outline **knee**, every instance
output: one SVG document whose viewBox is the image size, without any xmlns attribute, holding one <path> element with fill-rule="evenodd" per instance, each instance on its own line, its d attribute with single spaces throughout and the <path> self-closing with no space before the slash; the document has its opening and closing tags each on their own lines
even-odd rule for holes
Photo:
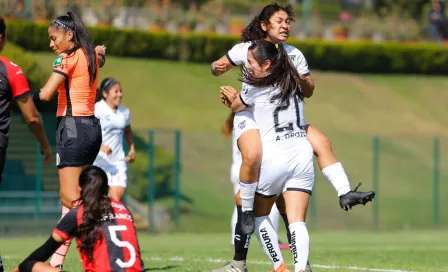
<svg viewBox="0 0 448 272">
<path fill-rule="evenodd" d="M 332 153 L 332 146 L 330 141 L 328 137 L 317 129 L 310 126 L 308 130 L 308 137 L 309 141 L 312 146 L 313 149 L 316 156 Z"/>
<path fill-rule="evenodd" d="M 61 191 L 60 193 L 60 197 L 61 205 L 62 205 L 70 209 L 71 209 L 76 206 L 76 201 L 78 200 L 78 196 L 69 193 L 65 193 Z"/>
<path fill-rule="evenodd" d="M 251 150 L 242 154 L 242 163 L 248 167 L 252 168 L 256 168 L 260 167 L 262 159 L 262 154 L 260 153 L 255 150 Z"/>
</svg>

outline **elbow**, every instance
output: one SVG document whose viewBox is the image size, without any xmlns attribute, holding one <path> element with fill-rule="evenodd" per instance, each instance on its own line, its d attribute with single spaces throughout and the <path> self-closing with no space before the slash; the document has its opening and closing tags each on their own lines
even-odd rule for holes
<svg viewBox="0 0 448 272">
<path fill-rule="evenodd" d="M 26 121 L 28 125 L 36 125 L 41 124 L 41 121 L 39 116 L 38 115 L 34 116 L 34 115 L 30 117 L 28 117 L 24 120 Z"/>
<path fill-rule="evenodd" d="M 51 96 L 43 92 L 41 92 L 40 95 L 40 100 L 44 102 L 47 102 L 51 100 Z"/>
<path fill-rule="evenodd" d="M 306 88 L 307 89 L 303 91 L 303 94 L 305 98 L 309 98 L 312 97 L 313 93 L 314 94 L 315 85 L 313 84 L 311 85 L 310 85 Z"/>
</svg>

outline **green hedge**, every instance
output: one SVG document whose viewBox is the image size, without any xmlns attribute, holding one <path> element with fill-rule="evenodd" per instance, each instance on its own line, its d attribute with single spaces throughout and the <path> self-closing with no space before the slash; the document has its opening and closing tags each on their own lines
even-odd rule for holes
<svg viewBox="0 0 448 272">
<path fill-rule="evenodd" d="M 306 40 L 308 41 L 291 41 L 290 44 L 300 49 L 306 57 L 311 69 L 341 71 L 361 73 L 405 73 L 428 74 L 448 74 L 448 48 L 435 44 L 418 43 L 414 44 L 406 44 L 390 43 L 376 44 L 368 42 L 330 42 Z M 233 37 L 201 34 L 176 35 L 164 33 L 152 33 L 139 31 L 123 30 L 111 28 L 89 28 L 96 44 L 106 44 L 108 54 L 117 56 L 136 57 L 159 58 L 175 60 L 199 62 L 210 62 L 217 59 L 226 53 L 232 46 L 238 42 L 238 37 Z M 14 42 L 28 50 L 49 51 L 49 41 L 46 25 L 40 25 L 24 22 L 8 22 L 8 37 Z"/>
<path fill-rule="evenodd" d="M 37 60 L 33 57 L 31 53 L 27 53 L 24 49 L 11 43 L 12 42 L 7 42 L 7 45 L 1 53 L 2 56 L 4 56 L 21 67 L 23 71 L 26 76 L 31 89 L 35 89 L 43 87 L 48 79 L 50 75 L 50 70 L 46 69 L 42 69 Z M 55 96 L 50 102 L 44 103 L 37 103 L 37 107 L 40 112 L 55 112 L 57 105 L 57 99 Z M 11 110 L 14 112 L 20 111 L 15 103 L 11 103 Z"/>
<path fill-rule="evenodd" d="M 44 85 L 49 77 L 50 72 L 40 68 L 38 61 L 33 57 L 31 53 L 27 53 L 21 48 L 11 43 L 7 42 L 7 45 L 1 53 L 1 55 L 7 58 L 11 61 L 20 66 L 27 77 L 29 84 L 31 88 L 38 88 L 44 86 Z"/>
</svg>

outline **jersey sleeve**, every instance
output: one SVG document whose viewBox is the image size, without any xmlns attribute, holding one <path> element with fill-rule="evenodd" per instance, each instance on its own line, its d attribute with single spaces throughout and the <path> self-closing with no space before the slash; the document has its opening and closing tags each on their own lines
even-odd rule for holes
<svg viewBox="0 0 448 272">
<path fill-rule="evenodd" d="M 236 45 L 231 49 L 230 49 L 226 55 L 230 63 L 234 66 L 238 66 L 243 64 L 246 63 L 247 59 L 247 54 L 250 43 L 240 43 Z"/>
<path fill-rule="evenodd" d="M 243 104 L 247 107 L 248 107 L 254 104 L 255 99 L 256 95 L 255 88 L 249 87 L 249 86 L 245 84 L 243 85 L 243 89 L 240 93 L 240 98 Z"/>
<path fill-rule="evenodd" d="M 294 65 L 296 68 L 299 74 L 303 76 L 308 76 L 310 75 L 310 71 L 308 67 L 308 64 L 305 57 L 302 52 L 298 51 L 298 53 L 294 58 Z"/>
<path fill-rule="evenodd" d="M 100 102 L 101 102 L 101 100 L 98 102 L 96 102 L 94 108 L 94 113 L 95 117 L 101 120 L 102 115 Z"/>
<path fill-rule="evenodd" d="M 60 54 L 53 63 L 53 72 L 55 72 L 63 75 L 67 77 L 71 74 L 75 67 L 76 67 L 78 59 L 78 55 L 76 51 L 70 55 L 68 55 L 65 53 Z"/>
<path fill-rule="evenodd" d="M 20 66 L 17 65 L 12 62 L 10 62 L 5 65 L 7 70 L 8 80 L 12 93 L 13 97 L 16 98 L 28 93 L 30 90 L 28 82 Z"/>
<path fill-rule="evenodd" d="M 67 240 L 74 236 L 76 232 L 77 228 L 77 215 L 79 207 L 78 207 L 71 209 L 60 221 L 53 231 L 63 238 L 63 239 Z"/>
</svg>

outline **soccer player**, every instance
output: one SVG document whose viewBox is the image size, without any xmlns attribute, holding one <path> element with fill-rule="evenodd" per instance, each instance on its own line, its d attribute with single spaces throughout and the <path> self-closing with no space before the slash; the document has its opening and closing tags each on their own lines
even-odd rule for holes
<svg viewBox="0 0 448 272">
<path fill-rule="evenodd" d="M 289 222 L 289 230 L 291 234 L 291 248 L 295 272 L 302 272 L 306 269 L 309 251 L 309 236 L 305 222 L 306 213 L 314 181 L 313 150 L 307 138 L 305 127 L 303 101 L 303 94 L 299 91 L 297 79 L 298 73 L 296 68 L 290 61 L 287 52 L 282 44 L 276 45 L 266 40 L 256 40 L 249 46 L 247 59 L 248 63 L 247 67 L 242 67 L 242 80 L 244 84 L 242 92 L 238 94 L 232 87 L 223 87 L 221 91 L 224 103 L 232 108 L 236 112 L 234 124 L 237 139 L 246 128 L 247 120 L 238 118 L 250 112 L 259 126 L 263 150 L 263 155 L 258 184 L 256 189 L 255 202 L 256 207 L 255 214 L 256 218 L 255 233 L 266 254 L 272 262 L 275 271 L 289 271 L 284 264 L 282 256 L 277 244 L 278 236 L 268 216 L 278 195 L 282 194 L 284 199 Z"/>
<path fill-rule="evenodd" d="M 62 271 L 44 262 L 64 243 L 75 236 L 84 271 L 99 271 L 104 272 L 115 271 L 138 272 L 144 271 L 144 266 L 141 257 L 136 231 L 131 213 L 125 205 L 108 197 L 109 188 L 107 175 L 101 168 L 94 166 L 87 166 L 81 172 L 79 178 L 79 184 L 81 188 L 80 205 L 70 210 L 68 214 L 59 222 L 46 242 L 27 257 L 14 271 L 19 272 L 43 272 Z"/>
<path fill-rule="evenodd" d="M 231 241 L 232 247 L 235 248 L 234 237 L 235 239 L 235 231 L 237 222 L 238 214 L 241 214 L 241 198 L 237 197 L 237 192 L 238 194 L 240 188 L 239 183 L 239 175 L 241 163 L 241 153 L 238 148 L 237 141 L 234 132 L 232 134 L 234 117 L 234 113 L 232 112 L 225 121 L 222 127 L 222 131 L 223 135 L 227 138 L 232 138 L 232 163 L 230 171 L 230 178 L 233 188 L 235 199 L 237 203 L 232 214 L 231 221 L 231 234 L 232 232 Z M 275 230 L 278 231 L 280 213 L 275 203 L 269 216 L 273 225 Z M 284 244 L 279 241 L 280 249 L 289 249 L 289 245 Z"/>
<path fill-rule="evenodd" d="M 73 202 L 79 198 L 80 193 L 78 183 L 78 179 L 83 167 L 93 163 L 100 149 L 102 139 L 100 122 L 94 115 L 94 110 L 99 70 L 105 61 L 105 48 L 101 46 L 93 47 L 89 34 L 80 18 L 70 12 L 53 20 L 48 27 L 48 33 L 51 41 L 50 46 L 58 57 L 53 63 L 53 71 L 48 81 L 41 89 L 32 91 L 34 100 L 49 101 L 58 92 L 57 122 L 56 137 L 56 162 L 60 183 L 60 194 L 62 206 L 62 218 L 77 203 Z M 70 244 L 68 240 L 55 254 L 49 263 L 53 266 L 62 266 Z"/>
<path fill-rule="evenodd" d="M 265 6 L 262 10 L 243 31 L 241 39 L 242 43 L 235 45 L 227 54 L 211 64 L 212 75 L 219 76 L 230 70 L 233 66 L 247 64 L 247 54 L 248 48 L 254 40 L 264 39 L 277 44 L 283 44 L 291 60 L 299 74 L 297 79 L 304 97 L 312 96 L 314 89 L 314 83 L 304 56 L 297 48 L 284 44 L 289 37 L 290 29 L 290 22 L 295 18 L 290 5 L 285 6 L 275 3 Z M 242 154 L 243 160 L 240 175 L 241 188 L 239 194 L 242 200 L 242 214 L 238 217 L 241 235 L 248 235 L 254 231 L 255 225 L 253 207 L 254 195 L 257 185 L 259 169 L 262 157 L 262 150 L 260 136 L 256 123 L 246 120 L 246 126 L 251 125 L 238 139 L 238 146 Z M 347 210 L 353 206 L 371 201 L 376 194 L 373 192 L 357 192 L 359 186 L 351 190 L 348 178 L 342 166 L 333 153 L 329 139 L 321 132 L 314 127 L 305 122 L 305 128 L 307 132 L 307 136 L 312 146 L 322 173 L 331 183 L 337 192 L 341 208 Z M 287 215 L 283 207 L 281 194 L 277 202 L 284 223 L 288 224 Z M 231 265 L 243 269 L 245 265 L 245 259 L 239 259 L 235 258 Z M 238 245 L 235 240 L 235 253 L 239 251 L 248 252 L 243 248 L 245 244 Z M 249 112 L 244 118 L 253 120 Z M 290 239 L 290 233 L 287 238 Z"/>
<path fill-rule="evenodd" d="M 32 99 L 28 82 L 22 70 L 19 66 L 2 56 L 0 56 L 0 185 L 3 177 L 3 172 L 6 159 L 6 153 L 9 139 L 8 134 L 11 120 L 10 109 L 10 105 L 13 99 L 17 101 L 18 106 L 22 113 L 24 118 L 27 123 L 29 128 L 40 144 L 41 153 L 44 157 L 43 163 L 46 165 L 50 163 L 52 154 L 51 148 L 38 112 L 34 104 Z M 0 53 L 6 44 L 6 25 L 4 19 L 0 16 Z M 4 271 L 1 255 L 0 256 L 0 272 Z"/>
<path fill-rule="evenodd" d="M 132 163 L 135 158 L 135 149 L 130 121 L 131 117 L 129 109 L 121 105 L 121 102 L 123 94 L 121 84 L 113 78 L 106 78 L 101 83 L 97 95 L 97 101 L 95 105 L 95 116 L 100 120 L 102 131 L 102 142 L 100 150 L 96 159 L 94 165 L 101 167 L 106 173 L 108 177 L 110 190 L 109 194 L 112 200 L 121 201 L 127 185 L 127 163 Z M 123 134 L 130 149 L 126 157 L 123 146 Z"/>
</svg>

